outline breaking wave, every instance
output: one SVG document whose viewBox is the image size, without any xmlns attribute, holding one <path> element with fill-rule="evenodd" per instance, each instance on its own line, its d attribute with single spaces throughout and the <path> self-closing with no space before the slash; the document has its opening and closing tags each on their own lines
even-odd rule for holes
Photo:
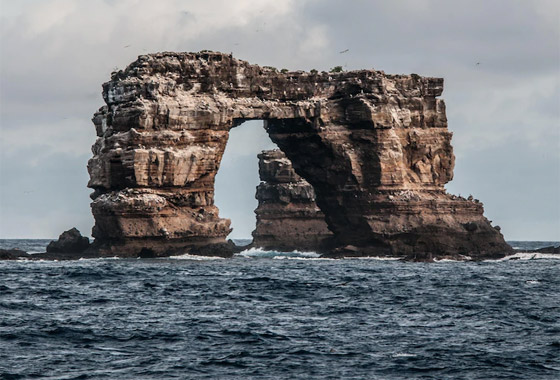
<svg viewBox="0 0 560 380">
<path fill-rule="evenodd" d="M 275 259 L 284 258 L 292 258 L 303 259 L 320 258 L 320 254 L 316 252 L 293 251 L 287 252 L 271 251 L 260 248 L 250 248 L 239 253 L 235 256 L 250 258 L 277 258 Z"/>
<path fill-rule="evenodd" d="M 196 261 L 215 260 L 221 260 L 225 259 L 223 257 L 215 256 L 205 256 L 199 255 L 185 254 L 181 254 L 183 255 L 178 255 L 166 257 L 162 257 L 161 259 L 182 260 L 192 260 Z"/>
<path fill-rule="evenodd" d="M 518 252 L 514 254 L 500 259 L 494 260 L 487 260 L 490 261 L 500 261 L 523 260 L 537 260 L 541 259 L 556 260 L 560 259 L 560 255 L 558 254 L 537 253 L 533 252 Z"/>
</svg>

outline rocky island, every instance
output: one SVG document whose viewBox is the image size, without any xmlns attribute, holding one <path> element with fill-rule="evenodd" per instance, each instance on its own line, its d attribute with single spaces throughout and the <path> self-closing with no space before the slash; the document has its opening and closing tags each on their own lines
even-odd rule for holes
<svg viewBox="0 0 560 380">
<path fill-rule="evenodd" d="M 272 250 L 315 250 L 329 257 L 360 256 L 388 256 L 414 260 L 430 260 L 444 257 L 476 260 L 502 257 L 513 252 L 498 229 L 484 217 L 482 202 L 448 194 L 443 186 L 453 178 L 454 158 L 442 94 L 443 79 L 415 75 L 391 75 L 373 69 L 346 72 L 286 71 L 251 64 L 222 53 L 204 51 L 197 53 L 163 53 L 143 55 L 125 69 L 112 74 L 111 80 L 103 85 L 104 106 L 92 117 L 98 137 L 88 167 L 95 225 L 92 232 L 95 242 L 83 252 L 100 256 L 166 256 L 179 253 L 231 256 L 235 248 L 225 240 L 231 229 L 229 220 L 220 217 L 214 202 L 214 182 L 231 130 L 247 120 L 263 119 L 266 131 L 279 150 L 263 152 L 258 158 L 262 183 L 257 188 L 257 223 L 253 245 Z"/>
<path fill-rule="evenodd" d="M 280 72 L 273 68 L 253 65 L 226 54 L 205 51 L 198 53 L 161 53 L 141 56 L 124 70 L 113 73 L 111 80 L 103 85 L 103 96 L 106 103 L 93 117 L 98 136 L 88 168 L 91 178 L 88 186 L 94 189 L 92 207 L 95 220 L 93 234 L 99 254 L 136 256 L 144 249 L 162 256 L 178 251 L 195 251 L 202 247 L 223 246 L 230 231 L 230 221 L 220 217 L 214 202 L 214 181 L 231 129 L 250 119 L 264 120 L 266 130 L 293 167 L 293 180 L 305 179 L 308 191 L 313 190 L 313 198 L 318 210 L 296 209 L 302 202 L 285 202 L 283 214 L 308 212 L 307 225 L 316 224 L 311 229 L 324 252 L 330 255 L 382 255 L 408 257 L 412 259 L 443 256 L 482 258 L 499 257 L 511 252 L 502 235 L 483 215 L 483 207 L 480 202 L 447 194 L 443 186 L 453 177 L 454 159 L 443 100 L 439 98 L 443 90 L 443 79 L 408 75 L 389 75 L 375 69 L 333 73 L 321 72 Z M 272 206 L 261 204 L 257 211 L 259 223 L 254 238 L 273 250 L 298 244 L 291 231 L 292 224 L 266 232 Z M 316 220 L 321 213 L 331 236 L 319 225 Z M 259 188 L 259 195 L 264 198 L 269 190 L 264 183 Z"/>
</svg>

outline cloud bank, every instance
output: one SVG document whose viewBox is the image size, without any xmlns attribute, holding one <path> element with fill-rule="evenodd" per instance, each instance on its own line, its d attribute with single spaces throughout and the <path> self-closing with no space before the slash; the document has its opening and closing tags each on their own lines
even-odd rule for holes
<svg viewBox="0 0 560 380">
<path fill-rule="evenodd" d="M 473 194 L 485 203 L 486 215 L 501 227 L 507 239 L 560 239 L 560 29 L 560 3 L 552 0 L 451 2 L 443 0 L 362 1 L 306 0 L 179 1 L 115 0 L 82 1 L 72 0 L 0 0 L 0 231 L 0 237 L 54 237 L 74 224 L 84 233 L 89 235 L 93 222 L 89 208 L 86 165 L 95 136 L 90 117 L 101 104 L 101 85 L 115 68 L 123 68 L 141 54 L 160 51 L 196 51 L 207 49 L 233 53 L 238 58 L 279 68 L 327 70 L 337 64 L 350 69 L 373 68 L 392 73 L 413 73 L 444 77 L 446 81 L 444 93 L 457 161 L 454 180 L 447 187 L 452 193 Z M 257 183 L 256 156 L 252 162 L 242 140 L 228 151 L 228 168 L 221 176 L 217 191 L 226 186 L 229 193 L 246 194 L 249 187 L 235 189 L 235 183 Z M 238 201 L 233 211 L 236 236 L 248 236 L 254 222 L 253 210 L 247 210 L 247 202 Z M 269 142 L 267 136 L 260 133 L 250 147 L 265 147 Z"/>
</svg>

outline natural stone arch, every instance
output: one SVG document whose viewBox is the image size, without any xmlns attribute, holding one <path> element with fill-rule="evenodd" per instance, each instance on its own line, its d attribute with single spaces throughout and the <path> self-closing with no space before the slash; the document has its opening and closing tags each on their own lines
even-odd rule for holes
<svg viewBox="0 0 560 380">
<path fill-rule="evenodd" d="M 220 53 L 203 52 L 199 53 L 164 53 L 141 56 L 124 70 L 113 74 L 111 80 L 103 85 L 104 106 L 93 116 L 98 136 L 88 168 L 91 178 L 88 186 L 94 188 L 92 208 L 96 223 L 92 234 L 101 245 L 133 254 L 146 247 L 160 255 L 177 247 L 184 249 L 223 242 L 229 231 L 229 221 L 219 218 L 213 199 L 214 180 L 227 142 L 229 130 L 247 120 L 262 119 L 271 138 L 292 162 L 296 172 L 314 187 L 318 204 L 335 236 L 333 247 L 358 246 L 360 253 L 402 255 L 423 253 L 495 255 L 508 249 L 501 236 L 482 215 L 482 204 L 447 195 L 443 187 L 452 177 L 454 161 L 443 101 L 437 98 L 443 90 L 443 79 L 410 75 L 387 75 L 381 71 L 365 70 L 340 73 L 277 72 L 274 68 L 259 67 Z"/>
</svg>

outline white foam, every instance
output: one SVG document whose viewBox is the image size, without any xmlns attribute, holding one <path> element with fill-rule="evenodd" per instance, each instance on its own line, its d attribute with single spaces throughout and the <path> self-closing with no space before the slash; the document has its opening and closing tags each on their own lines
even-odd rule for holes
<svg viewBox="0 0 560 380">
<path fill-rule="evenodd" d="M 472 257 L 468 256 L 461 256 L 461 258 L 459 259 L 451 259 L 447 258 L 441 259 L 434 259 L 434 262 L 457 262 L 472 261 Z"/>
<path fill-rule="evenodd" d="M 117 256 L 113 256 L 111 257 L 94 257 L 86 258 L 82 257 L 77 261 L 93 261 L 110 260 L 120 260 L 124 258 L 122 258 Z"/>
<path fill-rule="evenodd" d="M 184 255 L 180 255 L 165 257 L 161 259 L 187 260 L 202 261 L 207 260 L 223 260 L 224 258 L 225 257 L 213 256 L 205 256 L 186 254 L 182 254 Z"/>
<path fill-rule="evenodd" d="M 298 251 L 296 250 L 288 252 L 271 251 L 265 250 L 261 248 L 251 248 L 238 253 L 236 256 L 251 258 L 274 258 L 278 257 L 301 258 L 319 258 L 320 254 L 316 252 L 312 252 Z"/>
<path fill-rule="evenodd" d="M 337 259 L 327 258 L 315 257 L 311 257 L 283 256 L 273 256 L 272 259 L 279 260 L 297 260 L 312 261 L 316 261 L 331 260 L 333 261 Z"/>
<path fill-rule="evenodd" d="M 556 254 L 539 253 L 531 252 L 517 252 L 515 254 L 498 259 L 494 260 L 484 260 L 487 261 L 500 261 L 521 260 L 545 259 L 560 259 L 560 255 Z"/>
<path fill-rule="evenodd" d="M 397 353 L 390 355 L 395 358 L 400 357 L 415 357 L 418 355 L 407 353 Z"/>
<path fill-rule="evenodd" d="M 311 251 L 298 251 L 296 250 L 288 252 L 271 251 L 265 250 L 262 248 L 251 248 L 238 253 L 236 256 L 248 258 L 267 258 L 279 260 L 283 259 L 298 260 L 340 260 L 338 259 L 321 257 L 321 254 Z M 343 257 L 344 260 L 367 260 L 390 261 L 398 261 L 404 259 L 400 257 L 368 256 L 364 256 L 362 257 Z"/>
<path fill-rule="evenodd" d="M 346 260 L 368 260 L 387 261 L 398 261 L 403 260 L 403 257 L 395 257 L 375 256 L 364 256 L 362 257 L 344 257 L 341 259 Z"/>
</svg>

